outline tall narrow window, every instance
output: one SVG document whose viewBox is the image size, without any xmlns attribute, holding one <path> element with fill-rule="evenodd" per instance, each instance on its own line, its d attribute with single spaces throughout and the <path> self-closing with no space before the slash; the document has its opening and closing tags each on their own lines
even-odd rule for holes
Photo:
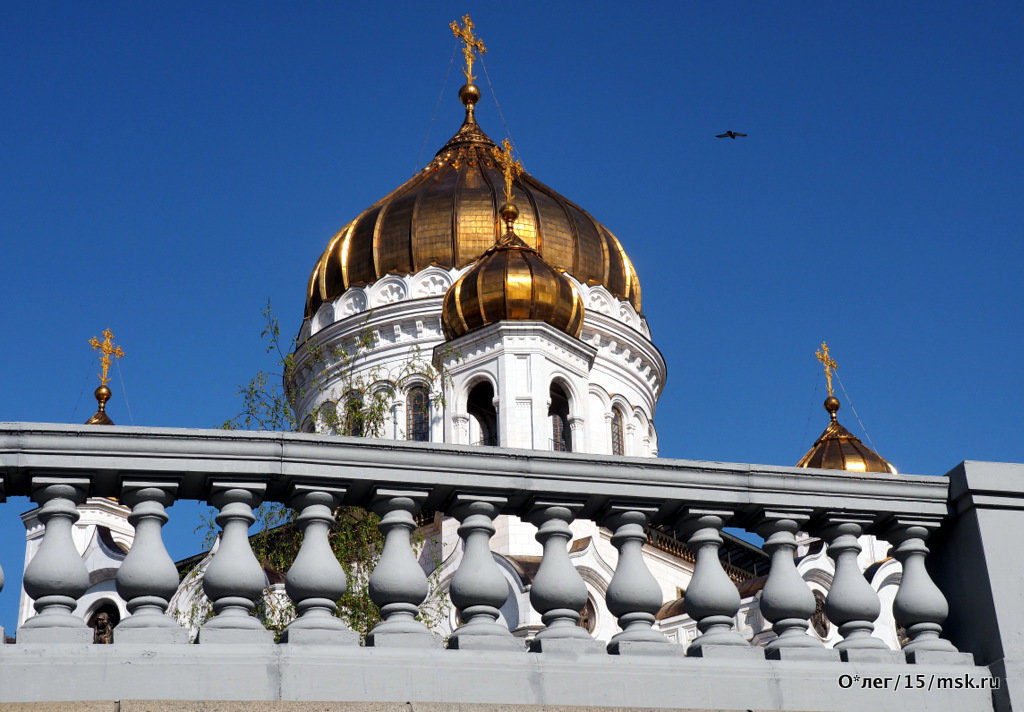
<svg viewBox="0 0 1024 712">
<path fill-rule="evenodd" d="M 553 451 L 572 452 L 571 431 L 568 424 L 569 408 L 568 400 L 563 389 L 559 385 L 552 384 L 549 394 L 551 403 L 548 414 L 551 422 L 551 445 Z"/>
<path fill-rule="evenodd" d="M 406 436 L 408 440 L 423 441 L 429 441 L 430 432 L 429 395 L 424 387 L 416 386 L 408 390 L 406 412 Z"/>
<path fill-rule="evenodd" d="M 611 431 L 612 454 L 617 455 L 624 455 L 623 419 L 619 410 L 612 408 Z"/>
<path fill-rule="evenodd" d="M 497 414 L 494 404 L 494 390 L 492 385 L 485 381 L 477 384 L 472 388 L 468 396 L 467 407 L 467 412 L 471 419 L 470 436 L 470 444 L 477 445 L 498 446 Z"/>
</svg>

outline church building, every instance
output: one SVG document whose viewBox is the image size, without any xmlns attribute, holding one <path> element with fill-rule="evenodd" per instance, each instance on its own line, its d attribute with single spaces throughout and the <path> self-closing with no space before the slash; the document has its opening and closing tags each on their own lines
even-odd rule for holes
<svg viewBox="0 0 1024 712">
<path fill-rule="evenodd" d="M 666 365 L 642 310 L 641 282 L 622 242 L 585 209 L 525 171 L 507 138 L 500 146 L 483 131 L 476 117 L 481 93 L 472 75 L 474 58 L 483 48 L 468 17 L 451 29 L 464 44 L 466 82 L 458 92 L 464 118 L 457 130 L 423 169 L 345 224 L 328 242 L 309 276 L 294 362 L 285 385 L 301 430 L 378 438 L 575 454 L 614 467 L 614 457 L 653 458 L 659 455 L 655 411 L 667 378 Z M 127 509 L 113 500 L 93 498 L 83 505 L 75 533 L 77 547 L 90 571 L 91 586 L 76 608 L 100 641 L 128 613 L 114 586 L 116 571 L 134 537 Z M 515 636 L 527 639 L 543 627 L 540 615 L 530 606 L 529 591 L 544 550 L 534 525 L 510 514 L 496 517 L 490 546 L 509 587 L 501 621 Z M 652 613 L 669 639 L 684 644 L 698 636 L 696 624 L 685 612 L 685 593 L 694 573 L 694 552 L 670 532 L 648 526 L 642 555 L 660 590 L 662 606 Z M 590 520 L 574 520 L 568 555 L 587 587 L 587 600 L 578 622 L 599 640 L 609 641 L 619 627 L 605 600 L 619 555 L 610 530 Z M 767 644 L 774 635 L 758 611 L 757 599 L 769 569 L 768 555 L 756 545 L 723 532 L 720 561 L 742 601 L 735 625 L 748 639 Z M 830 423 L 797 466 L 894 473 L 895 469 L 839 424 L 830 371 L 835 365 L 823 344 Z M 420 527 L 426 541 L 420 564 L 437 581 L 437 596 L 443 597 L 464 555 L 457 520 L 439 513 Z M 840 639 L 822 612 L 835 567 L 820 540 L 804 536 L 798 547 L 800 572 L 812 590 L 819 610 L 812 631 L 827 644 Z M 891 603 L 901 574 L 885 543 L 863 536 L 858 564 L 885 603 Z M 190 610 L 201 592 L 193 576 L 181 585 L 170 612 Z M 36 553 L 42 528 L 33 511 L 23 516 L 27 531 L 26 562 Z M 890 612 L 879 620 L 877 633 L 897 647 L 896 627 Z M 437 632 L 447 636 L 460 624 L 455 612 L 445 608 Z M 101 408 L 89 423 L 111 424 L 103 408 L 110 394 L 104 381 L 97 393 Z M 23 593 L 19 625 L 32 615 L 32 600 Z M 108 334 L 103 359 L 114 353 Z M 267 586 L 284 588 L 270 576 Z M 371 403 L 382 406 L 370 416 Z"/>
</svg>

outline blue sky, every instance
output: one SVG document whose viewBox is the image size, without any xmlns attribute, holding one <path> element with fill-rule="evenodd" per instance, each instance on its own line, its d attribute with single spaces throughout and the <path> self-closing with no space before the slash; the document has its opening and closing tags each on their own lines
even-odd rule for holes
<svg viewBox="0 0 1024 712">
<path fill-rule="evenodd" d="M 658 3 L 406 4 L 224 2 L 212 3 L 8 3 L 0 23 L 0 222 L 5 260 L 0 314 L 9 340 L 0 353 L 5 386 L 2 421 L 82 422 L 94 412 L 98 364 L 87 340 L 109 326 L 128 354 L 113 371 L 111 415 L 119 425 L 213 427 L 238 412 L 237 386 L 267 364 L 260 339 L 261 309 L 269 298 L 289 335 L 299 328 L 308 271 L 335 231 L 426 163 L 461 122 L 459 58 L 447 23 L 469 11 L 487 47 L 478 119 L 496 141 L 509 129 L 527 171 L 585 208 L 619 237 L 641 276 L 644 310 L 670 373 L 656 416 L 663 457 L 794 464 L 826 425 L 824 378 L 813 352 L 825 338 L 839 364 L 841 421 L 906 473 L 942 474 L 964 459 L 1024 461 L 1019 405 L 1022 391 L 1024 220 L 1024 5 L 1017 3 Z M 14 629 L 26 499 L 0 504 L 0 560 L 9 582 L 0 596 L 0 625 Z M 167 526 L 172 556 L 187 556 L 199 548 L 188 515 Z M 727 128 L 750 134 L 736 141 L 713 138 Z"/>
</svg>

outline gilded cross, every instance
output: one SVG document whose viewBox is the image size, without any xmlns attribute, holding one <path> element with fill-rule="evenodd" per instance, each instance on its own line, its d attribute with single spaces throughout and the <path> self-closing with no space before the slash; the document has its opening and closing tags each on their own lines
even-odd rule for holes
<svg viewBox="0 0 1024 712">
<path fill-rule="evenodd" d="M 830 355 L 827 343 L 823 341 L 820 348 L 816 353 L 816 357 L 823 365 L 825 372 L 829 397 L 833 397 L 832 375 L 832 371 L 837 369 L 837 365 Z"/>
<path fill-rule="evenodd" d="M 482 41 L 473 34 L 474 25 L 468 13 L 462 18 L 464 27 L 460 27 L 457 20 L 449 23 L 455 37 L 461 40 L 464 44 L 463 52 L 466 60 L 466 66 L 464 72 L 468 83 L 472 83 L 475 78 L 472 74 L 472 67 L 474 60 L 474 49 L 482 55 L 487 51 Z"/>
<path fill-rule="evenodd" d="M 122 358 L 125 354 L 120 346 L 114 346 L 112 342 L 113 335 L 109 328 L 103 331 L 104 341 L 100 342 L 95 336 L 90 339 L 89 343 L 94 350 L 100 350 L 103 354 L 100 360 L 102 368 L 100 376 L 101 383 L 104 387 L 110 380 L 108 374 L 112 355 L 117 359 Z"/>
<path fill-rule="evenodd" d="M 492 149 L 495 159 L 502 171 L 504 178 L 505 185 L 504 192 L 506 204 L 511 204 L 513 199 L 512 188 L 511 188 L 513 180 L 519 177 L 523 171 L 521 162 L 513 159 L 512 150 L 512 145 L 507 137 L 502 143 L 502 150 L 496 147 Z"/>
</svg>

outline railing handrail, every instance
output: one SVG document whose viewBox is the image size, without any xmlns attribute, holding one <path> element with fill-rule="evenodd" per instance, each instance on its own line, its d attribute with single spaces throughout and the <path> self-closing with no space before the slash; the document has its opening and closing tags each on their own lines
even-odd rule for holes
<svg viewBox="0 0 1024 712">
<path fill-rule="evenodd" d="M 504 512 L 522 511 L 536 497 L 562 497 L 582 504 L 577 516 L 597 519 L 610 503 L 626 500 L 659 503 L 651 523 L 671 522 L 685 503 L 726 507 L 740 514 L 779 507 L 824 511 L 847 510 L 876 515 L 875 526 L 881 528 L 892 515 L 935 523 L 948 515 L 948 478 L 944 476 L 900 475 L 842 472 L 764 465 L 532 451 L 294 433 L 23 423 L 1 423 L 0 428 L 0 495 L 30 495 L 33 475 L 88 477 L 91 496 L 118 496 L 123 479 L 140 476 L 170 478 L 178 482 L 177 499 L 205 499 L 214 480 L 265 481 L 267 499 L 284 500 L 294 482 L 346 484 L 346 503 L 367 504 L 375 486 L 419 487 L 429 492 L 425 505 L 443 511 L 454 492 L 500 493 L 509 498 Z"/>
</svg>

